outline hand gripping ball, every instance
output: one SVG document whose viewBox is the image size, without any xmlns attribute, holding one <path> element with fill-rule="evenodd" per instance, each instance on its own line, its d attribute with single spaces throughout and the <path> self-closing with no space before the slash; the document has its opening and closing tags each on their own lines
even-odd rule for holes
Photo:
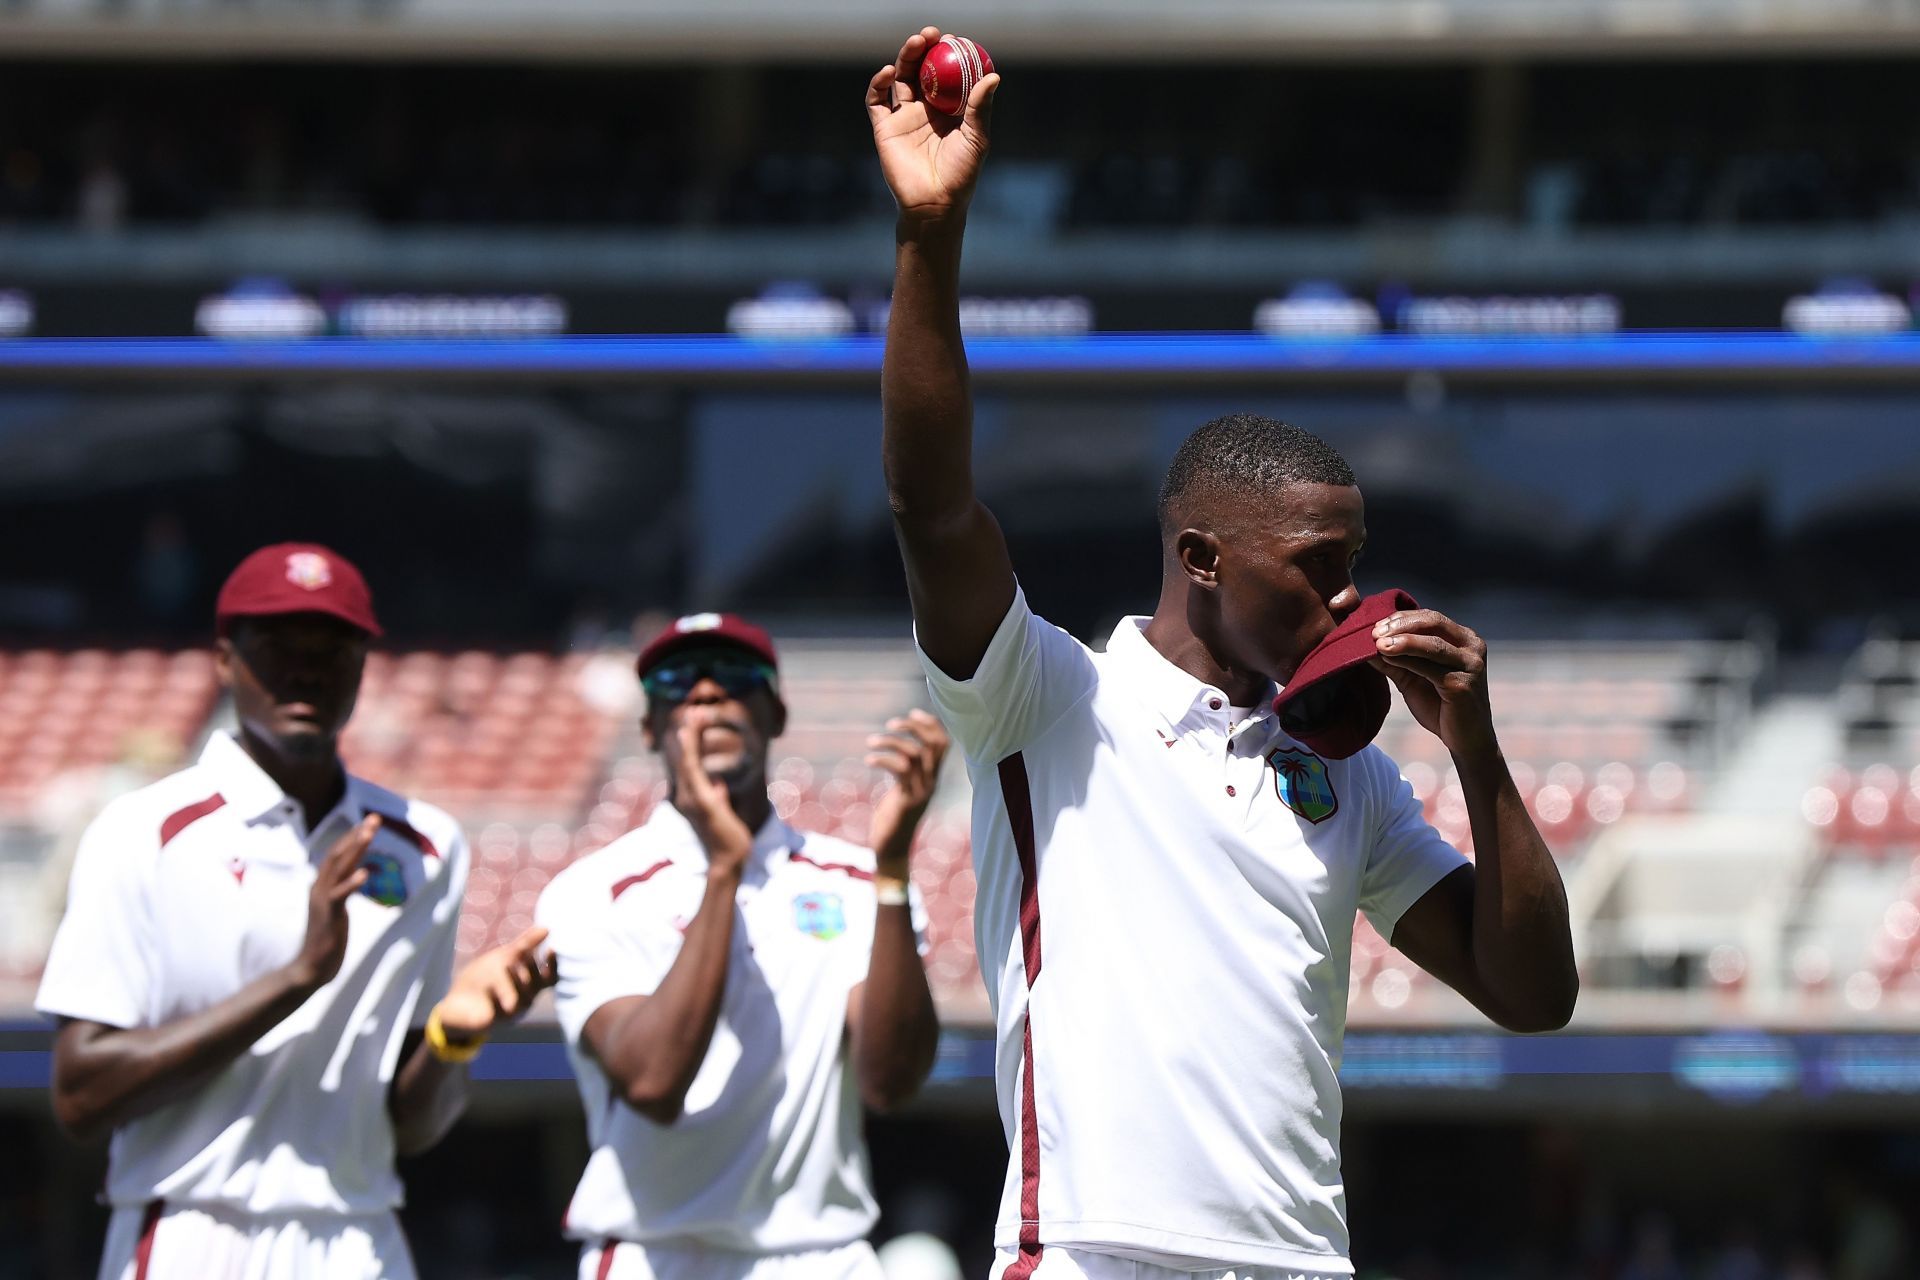
<svg viewBox="0 0 1920 1280">
<path fill-rule="evenodd" d="M 952 117 L 962 113 L 975 85 L 994 70 L 993 61 L 985 49 L 966 37 L 946 35 L 926 53 L 920 68 L 920 87 L 922 98 L 934 109 Z"/>
</svg>

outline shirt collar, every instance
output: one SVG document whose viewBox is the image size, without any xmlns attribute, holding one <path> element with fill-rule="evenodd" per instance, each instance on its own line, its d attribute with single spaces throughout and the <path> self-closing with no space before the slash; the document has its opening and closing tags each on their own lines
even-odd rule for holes
<svg viewBox="0 0 1920 1280">
<path fill-rule="evenodd" d="M 1130 615 L 1119 622 L 1109 640 L 1106 653 L 1120 664 L 1131 689 L 1174 728 L 1190 727 L 1187 722 L 1215 724 L 1231 705 L 1225 692 L 1201 681 L 1167 659 L 1143 635 L 1150 618 Z M 1275 688 L 1270 684 L 1243 725 L 1251 725 L 1270 715 Z"/>
<path fill-rule="evenodd" d="M 258 821 L 289 805 L 289 797 L 232 735 L 222 730 L 211 733 L 198 761 L 199 766 L 212 775 L 219 793 L 237 816 L 248 822 Z M 348 774 L 342 799 L 331 812 L 356 822 L 367 813 L 361 781 Z M 292 816 L 297 823 L 304 824 L 304 817 L 296 808 Z"/>
</svg>

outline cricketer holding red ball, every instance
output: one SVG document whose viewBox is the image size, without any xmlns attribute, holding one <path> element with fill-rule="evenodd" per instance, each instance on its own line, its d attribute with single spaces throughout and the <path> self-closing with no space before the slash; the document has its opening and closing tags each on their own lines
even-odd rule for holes
<svg viewBox="0 0 1920 1280">
<path fill-rule="evenodd" d="M 1355 911 L 1502 1026 L 1532 1032 L 1565 1025 L 1578 990 L 1563 886 L 1502 759 L 1488 704 L 1485 645 L 1471 630 L 1434 611 L 1391 607 L 1366 627 L 1352 572 L 1365 538 L 1361 493 L 1340 455 L 1304 430 L 1245 414 L 1206 423 L 1181 446 L 1161 492 L 1162 592 L 1152 617 L 1123 619 L 1097 654 L 1029 612 L 995 520 L 973 493 L 970 398 L 957 280 L 967 206 L 986 154 L 996 74 L 980 79 L 961 119 L 930 113 L 916 92 L 920 59 L 941 33 L 928 27 L 872 78 L 865 99 L 883 172 L 898 203 L 895 282 L 883 374 L 884 462 L 924 665 L 938 707 L 973 774 L 977 949 L 997 1018 L 997 1093 L 1011 1151 L 996 1234 L 998 1280 L 1083 1276 L 1098 1280 L 1351 1275 L 1339 1149 L 1339 1065 Z M 1415 718 L 1451 751 L 1470 812 L 1477 868 L 1439 839 L 1393 763 L 1360 733 L 1315 733 L 1270 704 L 1345 619 L 1324 672 L 1391 678 Z"/>
<path fill-rule="evenodd" d="M 441 1138 L 464 1107 L 466 1067 L 494 1026 L 519 1014 L 554 977 L 551 960 L 536 957 L 545 932 L 535 929 L 453 973 L 455 929 L 467 872 L 467 845 L 448 814 L 346 773 L 336 745 L 355 703 L 370 638 L 380 634 L 367 584 L 353 564 L 318 544 L 280 544 L 255 551 L 227 579 L 216 604 L 216 667 L 232 698 L 239 734 L 214 733 L 195 765 L 112 802 L 87 829 L 76 856 L 66 912 L 50 952 L 35 1007 L 60 1021 L 54 1049 L 53 1104 L 58 1121 L 77 1135 L 113 1131 L 105 1195 L 112 1209 L 100 1280 L 407 1280 L 415 1271 L 395 1214 L 402 1197 L 393 1157 L 425 1150 Z"/>
</svg>

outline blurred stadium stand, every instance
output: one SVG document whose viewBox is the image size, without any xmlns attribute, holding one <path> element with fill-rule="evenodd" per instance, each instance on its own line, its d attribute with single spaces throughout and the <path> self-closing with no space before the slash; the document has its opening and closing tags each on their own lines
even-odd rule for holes
<svg viewBox="0 0 1920 1280">
<path fill-rule="evenodd" d="M 1738 1006 L 1746 1017 L 1816 1026 L 1919 1008 L 1920 850 L 1920 772 L 1875 763 L 1855 773 L 1800 753 L 1790 758 L 1812 782 L 1799 791 L 1775 761 L 1771 791 L 1799 797 L 1795 825 L 1756 824 L 1725 779 L 1750 772 L 1775 715 L 1804 713 L 1796 700 L 1764 697 L 1770 655 L 1751 642 L 1568 642 L 1497 646 L 1495 699 L 1515 780 L 1570 880 L 1588 979 L 1579 1025 L 1689 1024 Z M 613 648 L 573 654 L 408 651 L 374 654 L 345 750 L 356 770 L 452 808 L 468 828 L 476 859 L 459 938 L 469 954 L 517 934 L 551 875 L 640 822 L 665 796 L 664 774 L 640 738 L 628 654 Z M 131 786 L 178 760 L 209 723 L 214 691 L 207 654 L 28 650 L 0 661 L 0 705 L 10 710 L 7 862 L 13 999 L 23 999 L 60 898 L 49 878 L 103 788 Z M 785 691 L 795 715 L 773 771 L 777 810 L 800 827 L 864 841 L 880 781 L 858 761 L 866 732 L 925 696 L 911 654 L 896 640 L 819 639 L 802 633 L 785 641 Z M 987 1014 L 974 960 L 964 776 L 956 761 L 922 836 L 914 870 L 932 916 L 931 972 L 947 1018 L 977 1025 Z M 1355 1025 L 1470 1024 L 1472 1015 L 1361 922 L 1352 960 Z M 1382 735 L 1441 833 L 1471 852 L 1464 802 L 1437 743 L 1397 708 Z M 62 812 L 44 799 L 72 793 L 84 801 Z M 1829 741 L 1841 742 L 1842 725 L 1828 716 Z"/>
<path fill-rule="evenodd" d="M 1047 124 L 1008 122 L 988 209 L 1015 209 L 1033 232 L 1112 228 L 1343 228 L 1430 223 L 1471 215 L 1560 230 L 1591 226 L 1761 226 L 1895 221 L 1920 207 L 1911 158 L 1916 127 L 1898 111 L 1906 76 L 1899 63 L 1860 62 L 1782 69 L 1758 62 L 1710 67 L 1601 63 L 1505 67 L 1498 76 L 1472 66 L 1202 70 L 1171 66 L 1133 68 L 1133 107 L 1153 123 L 1143 136 L 1118 140 L 1105 124 L 1107 71 L 1056 64 L 1024 72 L 1049 92 Z M 861 119 L 834 90 L 854 68 L 618 71 L 404 66 L 357 69 L 352 93 L 342 94 L 336 68 L 183 67 L 165 63 L 58 69 L 27 63 L 8 68 L 0 220 L 78 224 L 95 232 L 241 216 L 340 217 L 377 225 L 810 228 L 862 222 L 888 214 L 888 200 L 866 161 Z M 687 110 L 726 94 L 781 110 L 691 121 Z M 1477 95 L 1509 97 L 1498 138 L 1474 112 Z M 1727 101 L 1759 99 L 1764 112 L 1727 111 Z M 1887 125 L 1862 136 L 1861 117 Z"/>
<path fill-rule="evenodd" d="M 1898 60 L 1625 62 L 1587 59 L 1195 68 L 1167 62 L 1128 66 L 1127 92 L 1142 129 L 1114 132 L 1111 71 L 1071 63 L 1033 62 L 1008 84 L 1009 103 L 1045 84 L 1046 115 L 1005 111 L 993 175 L 975 206 L 972 279 L 1037 287 L 1232 285 L 1261 272 L 1278 288 L 1288 277 L 1596 289 L 1713 282 L 1812 285 L 1827 277 L 1906 271 L 1920 239 L 1920 127 L 1906 109 L 1909 73 Z M 50 287 L 95 282 L 221 286 L 248 274 L 398 288 L 722 285 L 749 292 L 782 278 L 870 287 L 884 283 L 870 249 L 891 209 L 867 158 L 863 119 L 845 93 L 871 70 L 863 63 L 618 69 L 576 66 L 292 63 L 274 66 L 145 61 L 72 65 L 0 58 L 0 262 L 0 284 Z"/>
</svg>

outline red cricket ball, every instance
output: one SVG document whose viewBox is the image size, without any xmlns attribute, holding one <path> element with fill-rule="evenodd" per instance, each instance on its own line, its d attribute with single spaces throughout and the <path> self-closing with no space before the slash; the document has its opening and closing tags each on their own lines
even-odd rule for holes
<svg viewBox="0 0 1920 1280">
<path fill-rule="evenodd" d="M 922 98 L 935 110 L 956 116 L 962 113 L 976 83 L 994 71 L 994 64 L 987 51 L 969 38 L 947 34 L 926 53 L 920 68 L 920 87 Z"/>
</svg>

